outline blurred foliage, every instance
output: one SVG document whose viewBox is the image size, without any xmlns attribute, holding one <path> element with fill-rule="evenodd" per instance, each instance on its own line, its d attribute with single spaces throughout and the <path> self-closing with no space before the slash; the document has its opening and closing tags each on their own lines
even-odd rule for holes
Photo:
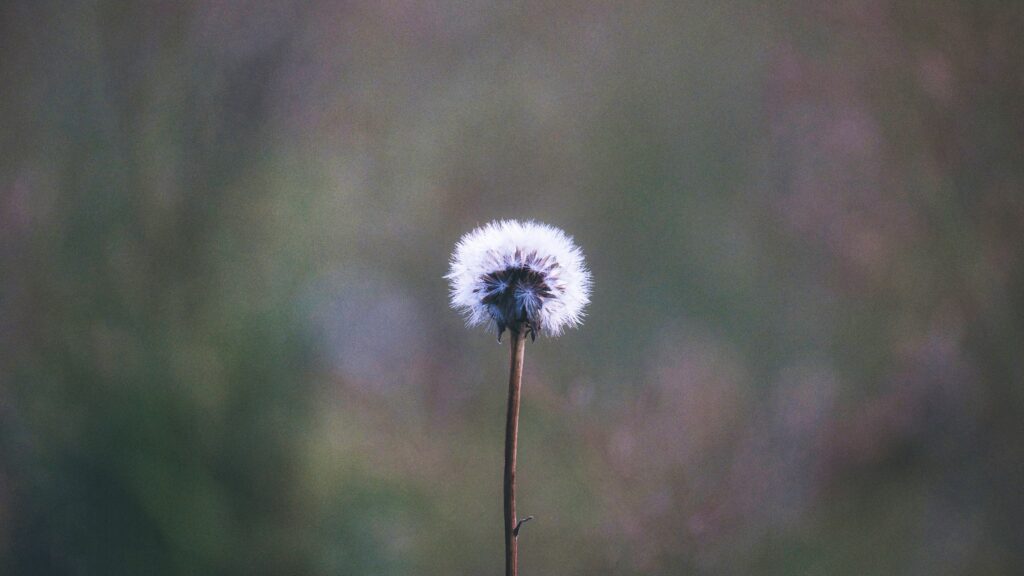
<svg viewBox="0 0 1024 576">
<path fill-rule="evenodd" d="M 1024 6 L 1008 1 L 652 2 L 626 6 L 616 2 L 149 2 L 8 0 L 0 9 L 0 574 L 499 574 L 501 569 L 501 471 L 505 352 L 487 333 L 465 330 L 446 302 L 445 267 L 458 235 L 495 217 L 538 218 L 574 234 L 594 271 L 596 295 L 583 329 L 529 346 L 520 442 L 520 511 L 536 516 L 519 541 L 524 574 L 1018 574 L 1024 572 L 1024 359 L 1024 42 Z"/>
</svg>

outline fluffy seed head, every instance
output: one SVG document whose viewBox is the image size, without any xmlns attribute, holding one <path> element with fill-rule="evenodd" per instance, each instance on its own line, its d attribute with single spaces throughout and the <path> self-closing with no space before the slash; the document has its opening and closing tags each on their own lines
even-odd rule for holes
<svg viewBox="0 0 1024 576">
<path fill-rule="evenodd" d="M 591 276 L 584 264 L 582 252 L 563 231 L 548 225 L 530 221 L 523 223 L 513 220 L 492 222 L 463 236 L 457 244 L 451 259 L 450 272 L 445 276 L 450 282 L 451 306 L 466 315 L 468 325 L 493 324 L 497 329 L 499 339 L 506 328 L 527 330 L 534 339 L 540 331 L 557 337 L 564 328 L 578 326 L 582 321 L 584 308 L 589 302 Z"/>
</svg>

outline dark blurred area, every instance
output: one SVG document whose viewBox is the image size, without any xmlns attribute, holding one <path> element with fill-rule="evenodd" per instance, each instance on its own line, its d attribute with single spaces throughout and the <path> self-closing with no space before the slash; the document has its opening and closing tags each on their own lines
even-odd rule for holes
<svg viewBox="0 0 1024 576">
<path fill-rule="evenodd" d="M 519 510 L 535 517 L 519 538 L 523 574 L 807 574 L 1012 575 L 1024 568 L 1024 2 L 935 0 L 584 2 L 83 1 L 6 0 L 0 14 L 0 574 L 289 574 L 402 575 L 499 574 L 502 568 L 501 475 L 507 350 L 483 330 L 467 330 L 447 304 L 446 264 L 455 240 L 475 226 L 497 218 L 534 218 L 566 229 L 583 249 L 595 276 L 594 299 L 582 329 L 528 345 L 520 443 Z"/>
</svg>

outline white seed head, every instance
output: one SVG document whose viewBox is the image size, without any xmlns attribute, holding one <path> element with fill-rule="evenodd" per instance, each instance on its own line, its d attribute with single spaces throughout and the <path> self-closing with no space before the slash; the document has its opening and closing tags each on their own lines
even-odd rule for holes
<svg viewBox="0 0 1024 576">
<path fill-rule="evenodd" d="M 584 308 L 589 302 L 591 275 L 585 266 L 582 253 L 569 236 L 559 229 L 542 223 L 505 220 L 490 223 L 463 236 L 457 244 L 451 259 L 450 272 L 445 276 L 450 282 L 451 306 L 465 315 L 469 326 L 491 324 L 497 328 L 499 339 L 506 328 L 516 331 L 526 329 L 534 339 L 538 331 L 557 337 L 564 328 L 578 326 L 582 321 Z"/>
</svg>

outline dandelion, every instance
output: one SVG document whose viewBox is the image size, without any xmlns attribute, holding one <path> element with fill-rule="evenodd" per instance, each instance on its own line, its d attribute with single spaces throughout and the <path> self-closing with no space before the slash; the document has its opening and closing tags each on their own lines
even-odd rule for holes
<svg viewBox="0 0 1024 576">
<path fill-rule="evenodd" d="M 540 223 L 508 220 L 488 224 L 463 236 L 456 246 L 449 273 L 451 306 L 465 315 L 468 325 L 491 325 L 496 329 L 499 342 L 506 329 L 511 332 L 511 359 L 506 427 L 504 483 L 504 513 L 506 576 L 517 576 L 517 537 L 522 524 L 533 517 L 517 520 L 515 504 L 515 484 L 518 422 L 521 383 L 526 337 L 535 340 L 538 334 L 557 336 L 566 328 L 581 325 L 584 307 L 589 303 L 591 276 L 584 264 L 582 252 L 562 230 Z"/>
<path fill-rule="evenodd" d="M 462 237 L 453 254 L 450 273 L 446 277 L 451 281 L 451 305 L 464 313 L 469 325 L 493 324 L 497 329 L 499 340 L 506 329 L 524 328 L 534 340 L 539 332 L 558 337 L 564 328 L 578 326 L 582 320 L 584 307 L 589 303 L 590 274 L 584 265 L 581 251 L 564 232 L 554 227 L 534 222 L 501 221 L 493 222 Z"/>
</svg>

